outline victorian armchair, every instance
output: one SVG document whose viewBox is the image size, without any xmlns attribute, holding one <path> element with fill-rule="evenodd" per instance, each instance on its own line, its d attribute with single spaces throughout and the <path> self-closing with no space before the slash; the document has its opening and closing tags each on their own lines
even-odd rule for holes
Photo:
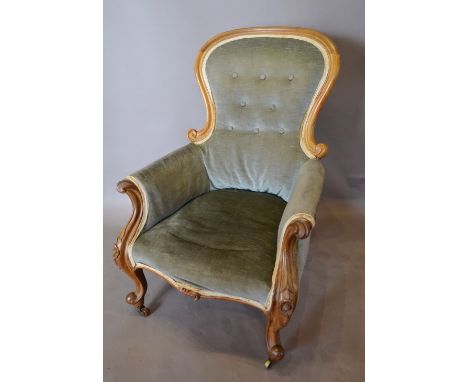
<svg viewBox="0 0 468 382">
<path fill-rule="evenodd" d="M 301 275 L 309 249 L 309 240 L 324 178 L 324 170 L 320 161 L 327 153 L 327 145 L 315 142 L 314 127 L 318 114 L 335 82 L 339 69 L 339 56 L 333 43 L 321 33 L 307 29 L 279 27 L 236 29 L 216 36 L 202 47 L 196 59 L 195 70 L 207 110 L 206 124 L 199 132 L 193 129 L 188 132 L 190 143 L 119 182 L 118 191 L 128 195 L 133 205 L 133 214 L 119 235 L 114 247 L 114 261 L 134 282 L 136 290 L 127 295 L 126 301 L 145 316 L 150 313 L 144 302 L 147 285 L 143 270 L 154 272 L 180 291 L 196 300 L 200 298 L 220 299 L 240 302 L 260 309 L 266 316 L 267 367 L 283 358 L 284 352 L 278 333 L 288 323 L 296 306 Z"/>
</svg>

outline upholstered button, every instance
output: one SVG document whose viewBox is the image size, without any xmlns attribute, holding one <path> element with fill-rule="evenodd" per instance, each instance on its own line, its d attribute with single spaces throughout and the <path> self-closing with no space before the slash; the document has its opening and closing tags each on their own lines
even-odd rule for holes
<svg viewBox="0 0 468 382">
<path fill-rule="evenodd" d="M 286 131 L 282 128 L 280 128 L 279 131 L 280 134 L 284 134 L 285 132 Z"/>
<path fill-rule="evenodd" d="M 255 128 L 254 130 L 255 134 L 258 134 L 260 130 L 259 128 Z"/>
<path fill-rule="evenodd" d="M 240 103 L 241 107 L 245 107 L 246 106 L 246 102 L 245 101 L 241 101 Z"/>
<path fill-rule="evenodd" d="M 295 75 L 291 74 L 288 76 L 288 80 L 291 81 L 293 80 L 294 76 Z"/>
<path fill-rule="evenodd" d="M 236 79 L 238 77 L 238 73 L 234 72 L 233 74 L 232 72 L 232 78 Z"/>
<path fill-rule="evenodd" d="M 231 124 L 229 127 L 228 125 L 228 130 L 232 131 L 234 128 Z"/>
<path fill-rule="evenodd" d="M 273 112 L 276 108 L 276 105 L 274 104 L 272 104 L 270 108 Z"/>
<path fill-rule="evenodd" d="M 263 73 L 260 77 L 261 80 L 265 80 L 266 79 L 266 75 L 264 74 Z"/>
</svg>

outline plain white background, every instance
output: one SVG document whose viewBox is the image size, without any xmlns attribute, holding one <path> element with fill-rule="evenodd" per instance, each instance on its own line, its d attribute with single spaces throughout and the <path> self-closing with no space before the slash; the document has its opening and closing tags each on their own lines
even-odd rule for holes
<svg viewBox="0 0 468 382">
<path fill-rule="evenodd" d="M 3 293 L 1 334 L 2 342 L 2 380 L 94 381 L 102 379 L 102 146 L 102 6 L 95 1 L 65 2 L 57 0 L 3 2 L 0 9 L 0 40 L 2 56 L 0 63 L 0 161 L 2 173 L 1 203 L 3 272 L 0 282 Z M 395 1 L 391 3 L 372 2 L 366 9 L 366 219 L 366 380 L 371 381 L 458 381 L 467 379 L 466 357 L 467 329 L 466 234 L 467 196 L 466 163 L 466 72 L 467 56 L 462 37 L 467 35 L 465 18 L 461 3 L 453 1 L 439 3 Z"/>
</svg>

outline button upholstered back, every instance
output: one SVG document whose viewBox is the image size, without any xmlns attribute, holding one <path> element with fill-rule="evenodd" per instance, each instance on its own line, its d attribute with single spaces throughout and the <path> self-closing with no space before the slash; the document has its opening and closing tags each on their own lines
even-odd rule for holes
<svg viewBox="0 0 468 382">
<path fill-rule="evenodd" d="M 259 37 L 240 39 L 228 42 L 214 49 L 206 61 L 206 74 L 216 107 L 216 130 L 224 130 L 257 133 L 273 132 L 279 134 L 287 132 L 297 132 L 325 70 L 325 60 L 319 49 L 309 42 L 292 38 Z"/>
<path fill-rule="evenodd" d="M 313 40 L 290 34 L 267 34 L 263 33 L 227 38 L 212 45 L 204 54 L 201 64 L 201 75 L 214 107 L 213 128 L 208 137 L 200 144 L 212 189 L 233 188 L 272 193 L 288 200 L 296 173 L 308 157 L 301 147 L 301 131 L 305 117 L 313 105 L 313 101 L 325 81 L 328 70 L 327 57 L 322 46 Z"/>
</svg>

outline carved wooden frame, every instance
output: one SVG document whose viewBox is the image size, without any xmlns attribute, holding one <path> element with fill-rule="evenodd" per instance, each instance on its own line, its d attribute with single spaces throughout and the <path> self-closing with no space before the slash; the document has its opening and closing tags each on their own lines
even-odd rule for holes
<svg viewBox="0 0 468 382">
<path fill-rule="evenodd" d="M 198 145 L 209 139 L 215 128 L 216 122 L 216 107 L 205 72 L 205 64 L 209 55 L 215 48 L 224 43 L 237 39 L 257 37 L 284 37 L 305 40 L 315 45 L 323 53 L 326 63 L 324 76 L 313 97 L 301 125 L 300 138 L 301 148 L 308 157 L 324 158 L 328 151 L 328 145 L 324 143 L 317 143 L 315 139 L 315 122 L 336 81 L 339 72 L 340 62 L 340 57 L 334 44 L 328 37 L 316 30 L 292 27 L 258 27 L 238 29 L 219 34 L 211 39 L 200 49 L 195 62 L 195 74 L 200 87 L 206 108 L 206 121 L 204 127 L 200 130 L 190 129 L 187 134 L 190 141 Z"/>
<path fill-rule="evenodd" d="M 308 238 L 313 227 L 313 218 L 302 214 L 295 215 L 286 225 L 283 231 L 275 269 L 270 302 L 265 306 L 250 300 L 210 292 L 175 280 L 153 268 L 143 264 L 133 262 L 130 256 L 131 246 L 138 236 L 146 218 L 145 212 L 147 208 L 142 192 L 136 183 L 129 177 L 118 183 L 118 191 L 127 194 L 132 202 L 133 212 L 127 224 L 119 234 L 114 245 L 114 260 L 119 268 L 131 278 L 135 285 L 135 291 L 127 294 L 126 302 L 136 308 L 145 317 L 151 312 L 144 304 L 144 299 L 147 288 L 147 282 L 142 269 L 151 271 L 164 279 L 172 286 L 195 300 L 202 298 L 226 300 L 244 303 L 260 310 L 267 316 L 266 341 L 268 356 L 265 366 L 269 367 L 273 361 L 280 361 L 284 355 L 284 350 L 280 342 L 279 331 L 289 322 L 297 303 L 299 287 L 299 277 L 297 263 L 297 254 L 298 240 Z M 216 36 L 203 46 L 198 55 L 195 66 L 197 79 L 201 89 L 207 110 L 207 120 L 203 129 L 198 132 L 192 128 L 187 135 L 193 143 L 201 143 L 208 139 L 215 127 L 215 106 L 202 70 L 202 62 L 207 52 L 219 43 L 240 36 L 267 35 L 297 36 L 315 40 L 322 45 L 328 57 L 328 71 L 322 84 L 312 101 L 301 128 L 301 148 L 311 157 L 321 158 L 327 154 L 327 144 L 315 143 L 314 132 L 314 125 L 319 112 L 336 80 L 339 68 L 339 56 L 332 42 L 325 36 L 319 32 L 307 29 L 279 27 L 270 27 L 266 28 L 249 28 L 230 31 Z"/>
<path fill-rule="evenodd" d="M 216 299 L 239 302 L 252 306 L 260 310 L 265 314 L 267 319 L 266 332 L 266 340 L 268 356 L 265 366 L 269 367 L 273 361 L 280 361 L 284 355 L 284 350 L 280 342 L 279 332 L 289 321 L 296 306 L 299 288 L 299 279 L 297 263 L 297 241 L 308 237 L 313 227 L 312 222 L 302 217 L 295 217 L 285 228 L 280 248 L 272 291 L 272 298 L 270 306 L 266 307 L 248 300 L 231 296 L 215 295 L 208 291 L 175 281 L 168 276 L 149 266 L 139 263 L 133 263 L 129 256 L 129 248 L 139 234 L 139 229 L 144 223 L 144 198 L 138 186 L 128 178 L 118 182 L 118 191 L 127 194 L 132 202 L 133 211 L 129 221 L 119 234 L 114 245 L 114 260 L 118 267 L 132 279 L 135 285 L 135 291 L 128 294 L 125 301 L 134 307 L 144 316 L 148 316 L 151 311 L 143 304 L 147 288 L 147 282 L 142 269 L 148 270 L 161 277 L 182 293 L 191 297 L 196 301 L 201 298 Z"/>
</svg>

